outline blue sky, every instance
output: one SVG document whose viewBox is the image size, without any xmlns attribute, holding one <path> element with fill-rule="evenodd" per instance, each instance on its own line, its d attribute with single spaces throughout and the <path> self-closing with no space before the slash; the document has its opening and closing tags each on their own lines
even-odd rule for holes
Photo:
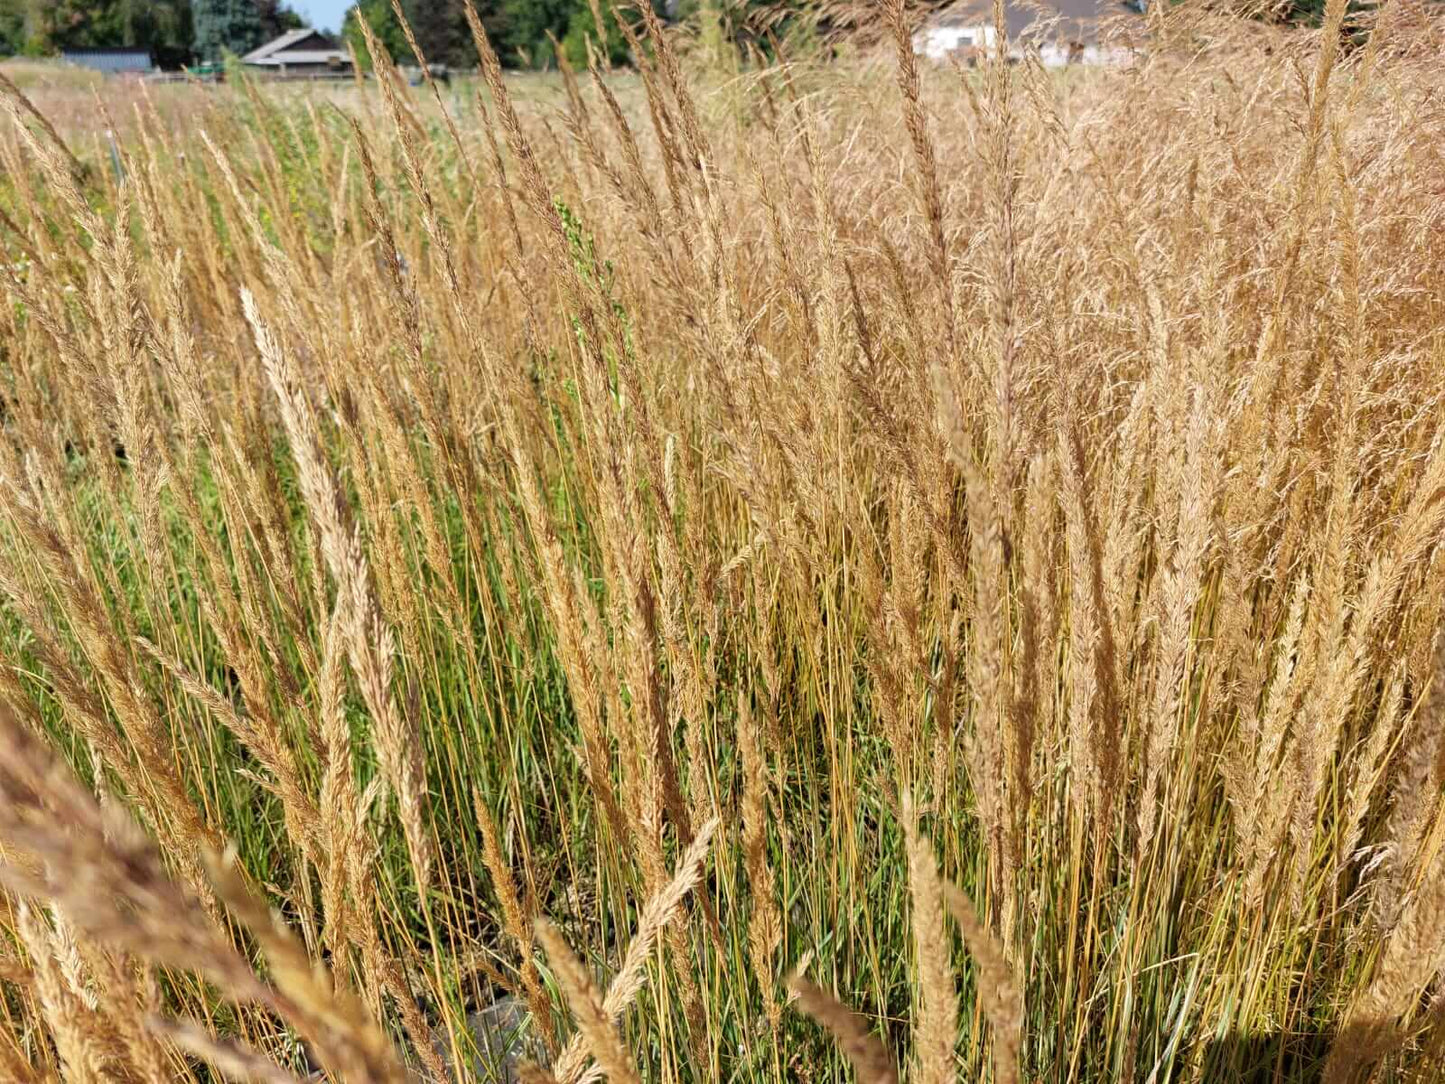
<svg viewBox="0 0 1445 1084">
<path fill-rule="evenodd" d="M 355 0 L 293 0 L 292 7 L 308 19 L 313 26 L 335 32 L 340 29 L 343 14 Z"/>
</svg>

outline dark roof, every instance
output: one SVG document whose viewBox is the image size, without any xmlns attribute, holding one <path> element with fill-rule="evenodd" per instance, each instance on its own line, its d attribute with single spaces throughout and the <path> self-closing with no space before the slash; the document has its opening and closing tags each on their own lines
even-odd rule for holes
<svg viewBox="0 0 1445 1084">
<path fill-rule="evenodd" d="M 153 68 L 152 54 L 147 47 L 95 47 L 91 48 L 66 48 L 62 50 L 62 60 L 98 71 L 117 73 L 124 72 L 146 72 Z"/>
<path fill-rule="evenodd" d="M 290 31 L 250 52 L 241 58 L 244 63 L 273 65 L 290 62 L 301 63 L 324 63 L 329 56 L 346 57 L 344 51 L 338 49 L 334 41 L 319 31 L 308 27 Z M 318 60 L 317 54 L 323 54 Z"/>
</svg>

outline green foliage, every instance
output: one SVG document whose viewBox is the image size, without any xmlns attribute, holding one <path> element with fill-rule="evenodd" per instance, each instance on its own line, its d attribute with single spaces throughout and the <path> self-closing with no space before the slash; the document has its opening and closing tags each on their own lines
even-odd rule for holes
<svg viewBox="0 0 1445 1084">
<path fill-rule="evenodd" d="M 497 0 L 489 5 L 492 9 L 490 20 L 484 19 L 499 55 L 505 63 L 526 67 L 546 67 L 554 63 L 554 50 L 546 34 L 562 37 L 568 32 L 574 18 L 579 12 L 585 13 L 590 22 L 590 9 L 584 0 Z"/>
<path fill-rule="evenodd" d="M 114 45 L 136 45 L 161 50 L 178 45 L 189 46 L 191 30 L 190 0 L 0 0 L 0 53 L 27 53 L 41 55 L 69 47 L 90 47 Z"/>
<path fill-rule="evenodd" d="M 261 42 L 303 25 L 305 21 L 283 0 L 0 0 L 0 54 L 52 55 L 67 48 L 134 46 L 149 49 L 162 67 L 176 67 L 197 55 L 205 59 L 219 59 L 221 48 L 242 54 Z"/>
<path fill-rule="evenodd" d="M 588 61 L 587 41 L 591 41 L 595 50 L 598 46 L 598 33 L 590 6 L 584 4 L 573 11 L 566 33 L 562 40 L 562 48 L 567 61 L 577 68 L 585 67 Z M 611 64 L 620 65 L 628 62 L 629 56 L 627 44 L 617 24 L 615 13 L 610 6 L 604 5 L 604 28 L 606 35 L 605 49 L 602 50 Z"/>
<path fill-rule="evenodd" d="M 365 20 L 379 40 L 384 44 L 394 60 L 401 62 L 409 62 L 413 59 L 400 24 L 397 20 L 388 0 L 362 0 L 347 11 L 343 21 L 342 38 L 352 46 L 363 68 L 369 70 L 372 62 L 367 50 L 365 40 L 357 17 L 359 13 Z"/>
<path fill-rule="evenodd" d="M 403 8 L 419 45 L 429 62 L 450 65 L 462 64 L 472 52 L 470 32 L 465 20 L 463 0 L 403 0 Z"/>
<path fill-rule="evenodd" d="M 200 59 L 210 61 L 221 59 L 227 52 L 242 55 L 259 46 L 265 40 L 259 12 L 253 0 L 194 0 L 195 52 Z"/>
<path fill-rule="evenodd" d="M 586 64 L 586 37 L 597 37 L 588 0 L 476 0 L 476 8 L 502 63 L 511 67 L 546 68 L 555 64 L 554 49 L 549 35 L 558 38 L 569 61 L 576 65 Z M 462 0 L 403 0 L 403 5 L 418 42 L 430 63 L 470 68 L 478 62 L 465 17 Z M 343 34 L 362 52 L 363 41 L 353 13 L 361 11 L 379 37 L 398 61 L 411 58 L 401 30 L 390 8 L 389 0 L 361 0 L 347 12 Z M 611 3 L 603 1 L 609 32 L 607 50 L 613 63 L 624 63 L 627 58 L 626 48 L 611 11 Z"/>
<path fill-rule="evenodd" d="M 269 40 L 291 30 L 300 29 L 307 24 L 301 16 L 280 0 L 255 0 L 257 11 L 263 34 L 263 40 Z"/>
<path fill-rule="evenodd" d="M 24 51 L 27 41 L 25 11 L 17 0 L 0 0 L 0 55 L 10 55 Z"/>
</svg>

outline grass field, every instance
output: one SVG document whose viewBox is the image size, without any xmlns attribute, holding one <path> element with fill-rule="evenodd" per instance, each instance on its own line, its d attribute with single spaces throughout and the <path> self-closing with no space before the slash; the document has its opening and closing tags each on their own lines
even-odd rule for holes
<svg viewBox="0 0 1445 1084">
<path fill-rule="evenodd" d="M 1410 20 L 1388 5 L 1372 37 L 1345 50 L 1336 0 L 1321 32 L 1286 33 L 1177 8 L 1132 67 L 1051 74 L 1031 63 L 918 71 L 892 0 L 894 38 L 843 63 L 729 66 L 653 29 L 643 74 L 581 73 L 543 85 L 503 76 L 482 40 L 484 79 L 448 89 L 177 87 L 123 101 L 32 82 L 0 88 L 0 289 L 0 1080 L 133 1084 L 212 1080 L 579 1081 L 1434 1081 L 1445 1072 L 1445 691 L 1445 258 L 1445 72 Z M 526 1067 L 477 1047 L 476 1014 L 504 1005 L 525 1017 Z"/>
</svg>

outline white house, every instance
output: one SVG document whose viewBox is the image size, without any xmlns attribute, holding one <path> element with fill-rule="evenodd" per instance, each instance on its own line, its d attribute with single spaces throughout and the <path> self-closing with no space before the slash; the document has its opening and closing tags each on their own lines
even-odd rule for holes
<svg viewBox="0 0 1445 1084">
<path fill-rule="evenodd" d="M 1096 64 L 1128 64 L 1134 53 L 1132 38 L 1140 37 L 1142 3 L 1121 3 L 1116 0 L 1039 0 L 1005 0 L 1005 19 L 1011 59 L 1021 58 L 1027 45 L 1035 46 L 1045 67 L 1060 67 L 1073 63 Z M 957 60 L 971 65 L 995 47 L 996 31 L 991 0 L 961 0 L 923 23 L 912 37 L 915 54 L 939 62 Z"/>
<path fill-rule="evenodd" d="M 339 48 L 333 40 L 326 35 L 308 27 L 290 31 L 241 57 L 242 64 L 280 74 L 308 74 L 345 72 L 350 70 L 351 62 L 349 53 Z"/>
<path fill-rule="evenodd" d="M 966 13 L 951 9 L 927 21 L 912 36 L 914 54 L 941 62 L 953 58 L 968 59 L 981 54 L 993 45 L 995 28 L 992 22 L 980 22 L 980 13 L 972 11 Z"/>
</svg>

